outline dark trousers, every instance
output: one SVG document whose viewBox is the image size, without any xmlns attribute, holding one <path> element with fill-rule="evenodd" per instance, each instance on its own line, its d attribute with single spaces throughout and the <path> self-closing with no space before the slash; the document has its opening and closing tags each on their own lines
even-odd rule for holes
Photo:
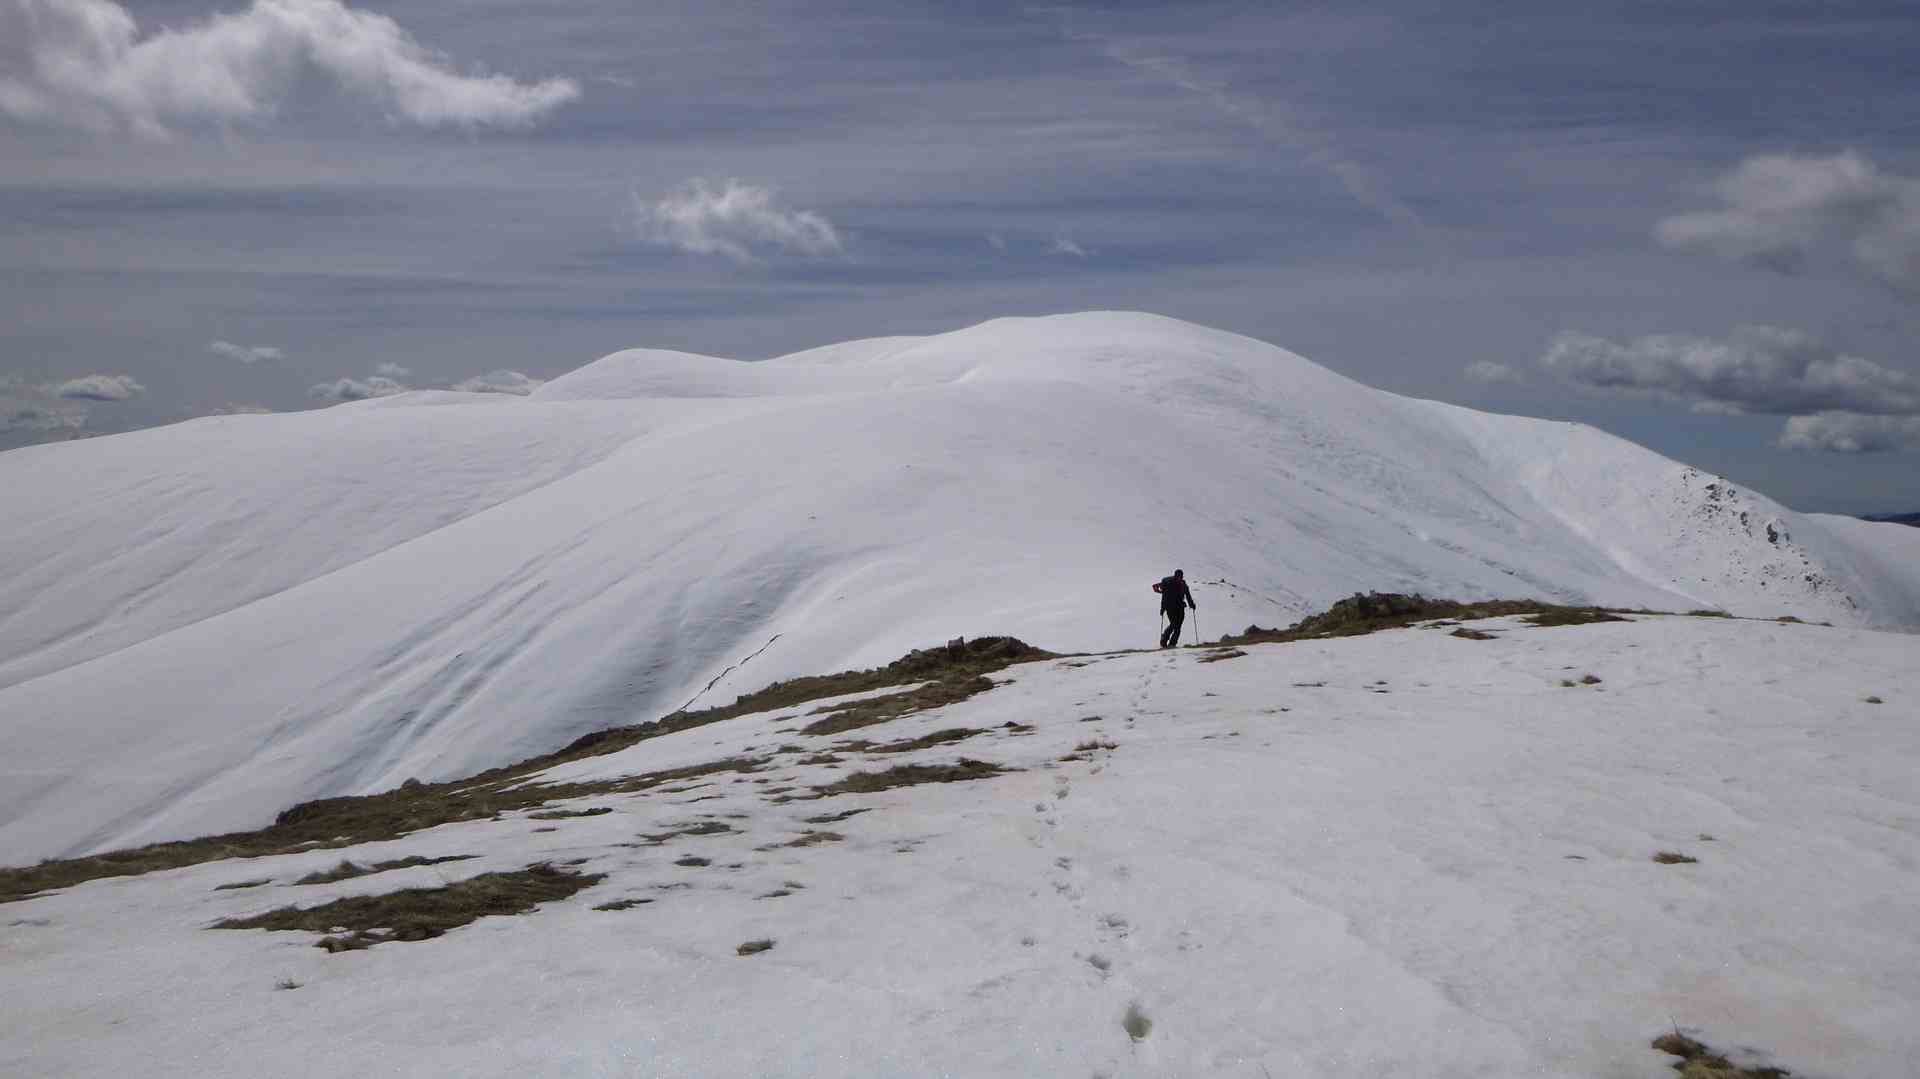
<svg viewBox="0 0 1920 1079">
<path fill-rule="evenodd" d="M 1161 636 L 1160 647 L 1171 647 L 1177 645 L 1180 638 L 1185 616 L 1185 607 L 1176 607 L 1168 609 L 1163 608 L 1163 612 L 1169 623 Z"/>
</svg>

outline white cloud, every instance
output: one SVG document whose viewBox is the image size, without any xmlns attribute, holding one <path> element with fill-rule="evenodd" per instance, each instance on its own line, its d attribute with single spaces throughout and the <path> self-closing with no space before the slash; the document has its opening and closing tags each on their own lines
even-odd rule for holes
<svg viewBox="0 0 1920 1079">
<path fill-rule="evenodd" d="M 1920 296 L 1920 181 L 1883 172 L 1862 156 L 1849 152 L 1828 157 L 1760 156 L 1746 160 L 1715 185 L 1726 208 L 1667 217 L 1656 225 L 1656 237 L 1663 245 L 1790 273 L 1802 269 L 1827 242 L 1844 243 L 1847 255 L 1863 271 L 1891 286 Z"/>
<path fill-rule="evenodd" d="M 144 387 L 130 376 L 118 375 L 92 374 L 60 383 L 52 388 L 53 396 L 63 399 L 108 402 L 125 401 L 144 393 Z"/>
<path fill-rule="evenodd" d="M 409 387 L 389 377 L 374 375 L 364 379 L 340 378 L 333 381 L 316 385 L 310 388 L 308 395 L 334 403 L 362 400 L 393 395 L 409 391 Z"/>
<path fill-rule="evenodd" d="M 991 248 L 997 252 L 1004 253 L 1008 250 L 1008 243 L 1004 236 L 997 232 L 987 234 L 986 241 Z"/>
<path fill-rule="evenodd" d="M 412 373 L 411 369 L 393 362 L 383 362 L 374 369 L 376 374 L 397 380 L 409 377 Z"/>
<path fill-rule="evenodd" d="M 1480 360 L 1465 366 L 1463 373 L 1469 380 L 1484 384 L 1517 383 L 1526 381 L 1524 373 L 1509 365 L 1492 361 Z"/>
<path fill-rule="evenodd" d="M 456 391 L 509 394 L 524 396 L 530 394 L 544 384 L 544 380 L 532 378 L 518 371 L 498 370 L 467 379 L 453 385 L 452 389 Z"/>
<path fill-rule="evenodd" d="M 758 252 L 777 251 L 818 257 L 839 254 L 845 249 L 839 233 L 825 217 L 812 211 L 787 209 L 777 205 L 773 190 L 732 179 L 716 184 L 703 179 L 696 179 L 650 205 L 635 196 L 635 221 L 641 239 L 653 244 L 692 254 L 717 254 L 743 264 L 759 262 Z"/>
<path fill-rule="evenodd" d="M 263 121 L 308 77 L 317 74 L 346 93 L 376 105 L 392 118 L 427 127 L 523 126 L 580 94 L 578 84 L 565 78 L 525 84 L 500 75 L 460 74 L 447 59 L 418 43 L 390 17 L 345 6 L 340 0 L 256 0 L 242 12 L 216 14 L 199 23 L 142 34 L 129 9 L 111 0 L 0 0 L 0 38 L 25 55 L 17 73 L 0 78 L 0 111 L 19 119 L 164 138 L 179 124 Z"/>
<path fill-rule="evenodd" d="M 1837 412 L 1827 412 L 1814 415 L 1790 417 L 1786 423 L 1778 443 L 1782 448 L 1852 453 L 1920 450 L 1920 416 L 1890 416 Z"/>
<path fill-rule="evenodd" d="M 1088 257 L 1088 251 L 1070 237 L 1063 234 L 1054 239 L 1048 249 L 1048 253 L 1062 255 L 1084 259 Z"/>
<path fill-rule="evenodd" d="M 1542 368 L 1571 383 L 1598 390 L 1663 397 L 1692 403 L 1697 411 L 1720 413 L 1805 414 L 1830 410 L 1891 415 L 1920 413 L 1920 378 L 1826 347 L 1804 333 L 1773 327 L 1740 327 L 1726 342 L 1681 335 L 1648 336 L 1622 344 L 1581 334 L 1560 334 L 1540 362 Z"/>
<path fill-rule="evenodd" d="M 276 361 L 284 358 L 285 354 L 281 348 L 270 346 L 245 346 L 217 339 L 209 344 L 208 349 L 211 353 L 249 365 L 262 361 Z"/>
</svg>

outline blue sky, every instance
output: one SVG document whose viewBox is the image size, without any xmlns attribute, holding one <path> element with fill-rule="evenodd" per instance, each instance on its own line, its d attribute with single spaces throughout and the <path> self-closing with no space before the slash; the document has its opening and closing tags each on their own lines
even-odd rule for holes
<svg viewBox="0 0 1920 1079">
<path fill-rule="evenodd" d="M 1920 509 L 1920 82 L 1905 70 L 1920 48 L 1920 10 L 1909 4 L 1782 3 L 1493 5 L 1073 4 L 444 2 L 0 0 L 0 447 L 248 407 L 288 410 L 408 386 L 551 377 L 618 348 L 650 345 L 753 359 L 854 337 L 944 331 L 996 316 L 1112 307 L 1150 310 L 1268 339 L 1372 385 L 1483 408 L 1591 422 L 1808 510 L 1872 512 Z"/>
</svg>

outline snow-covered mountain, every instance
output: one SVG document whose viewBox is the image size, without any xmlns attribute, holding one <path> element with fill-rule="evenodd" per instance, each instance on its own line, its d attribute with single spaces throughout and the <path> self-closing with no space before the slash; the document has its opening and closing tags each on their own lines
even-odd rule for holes
<svg viewBox="0 0 1920 1079">
<path fill-rule="evenodd" d="M 1800 513 L 1587 427 L 1482 413 L 1378 392 L 1260 341 L 1144 314 L 1096 313 L 993 322 L 936 337 L 865 340 L 753 363 L 651 350 L 620 352 L 547 384 L 529 398 L 427 391 L 295 415 L 225 417 L 0 455 L 0 863 L 259 824 L 293 801 L 456 775 L 556 747 L 590 729 L 645 720 L 698 697 L 708 705 L 781 677 L 867 665 L 959 634 L 1009 633 L 1048 647 L 1094 649 L 1152 643 L 1156 614 L 1147 583 L 1180 565 L 1195 582 L 1204 633 L 1284 622 L 1356 589 L 1786 615 L 1863 627 L 1920 628 L 1920 531 Z"/>
</svg>

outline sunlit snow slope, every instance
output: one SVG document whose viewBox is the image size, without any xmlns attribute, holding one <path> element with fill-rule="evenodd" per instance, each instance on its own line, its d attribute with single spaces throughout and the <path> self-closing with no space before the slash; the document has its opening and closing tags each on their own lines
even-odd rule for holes
<svg viewBox="0 0 1920 1079">
<path fill-rule="evenodd" d="M 998 321 L 939 336 L 854 342 L 757 363 L 648 350 L 617 353 L 548 384 L 529 399 L 428 392 L 289 416 L 230 417 L 0 454 L 0 862 L 259 824 L 293 801 L 457 774 L 553 748 L 592 728 L 645 720 L 681 705 L 751 654 L 700 699 L 713 704 L 779 677 L 871 664 L 958 634 L 1009 633 L 1058 649 L 1151 644 L 1157 619 L 1148 582 L 1181 565 L 1197 583 L 1203 632 L 1282 622 L 1355 589 L 1404 590 L 1459 597 L 1526 596 L 1672 609 L 1707 607 L 1892 628 L 1920 627 L 1920 530 L 1799 514 L 1588 427 L 1486 414 L 1377 392 L 1262 342 L 1151 315 L 1096 313 Z"/>
</svg>

